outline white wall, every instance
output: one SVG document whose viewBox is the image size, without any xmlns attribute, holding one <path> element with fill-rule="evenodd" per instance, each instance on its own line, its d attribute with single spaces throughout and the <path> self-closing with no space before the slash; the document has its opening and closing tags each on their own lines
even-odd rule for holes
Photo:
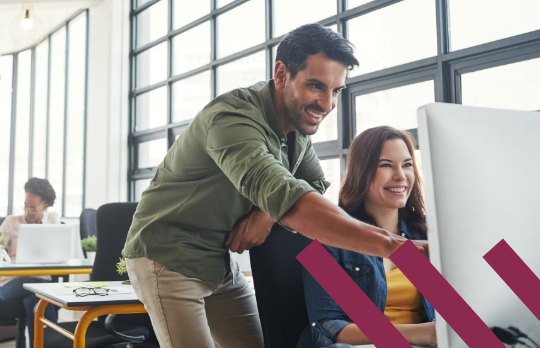
<svg viewBox="0 0 540 348">
<path fill-rule="evenodd" d="M 86 175 L 86 207 L 97 209 L 100 205 L 111 202 L 127 201 L 128 148 L 127 144 L 129 119 L 128 110 L 129 76 L 129 0 L 105 0 L 99 4 L 90 8 L 89 17 L 89 56 L 88 97 Z"/>
</svg>

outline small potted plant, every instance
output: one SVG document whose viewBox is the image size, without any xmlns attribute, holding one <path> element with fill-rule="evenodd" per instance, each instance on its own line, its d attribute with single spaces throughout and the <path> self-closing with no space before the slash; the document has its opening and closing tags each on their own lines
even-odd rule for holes
<svg viewBox="0 0 540 348">
<path fill-rule="evenodd" d="M 87 258 L 92 264 L 94 263 L 97 247 L 97 236 L 89 236 L 91 237 L 84 238 L 81 242 L 82 247 L 86 252 Z"/>
</svg>

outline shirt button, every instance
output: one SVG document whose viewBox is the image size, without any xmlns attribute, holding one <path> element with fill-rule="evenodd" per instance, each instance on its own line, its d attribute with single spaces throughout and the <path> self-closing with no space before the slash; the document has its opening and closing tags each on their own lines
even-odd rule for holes
<svg viewBox="0 0 540 348">
<path fill-rule="evenodd" d="M 355 270 L 358 271 L 361 269 L 358 267 L 356 267 Z"/>
<path fill-rule="evenodd" d="M 315 321 L 314 323 L 313 321 L 312 326 L 315 327 L 316 325 Z"/>
<path fill-rule="evenodd" d="M 401 234 L 402 237 L 405 237 L 406 235 L 403 231 Z"/>
</svg>

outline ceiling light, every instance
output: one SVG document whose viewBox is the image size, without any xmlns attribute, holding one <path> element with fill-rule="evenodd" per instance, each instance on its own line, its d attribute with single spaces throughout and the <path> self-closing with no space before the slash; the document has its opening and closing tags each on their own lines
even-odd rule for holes
<svg viewBox="0 0 540 348">
<path fill-rule="evenodd" d="M 26 11 L 25 18 L 22 19 L 20 23 L 21 27 L 25 30 L 29 30 L 33 27 L 34 23 L 32 19 L 29 16 L 29 9 L 26 9 Z"/>
</svg>

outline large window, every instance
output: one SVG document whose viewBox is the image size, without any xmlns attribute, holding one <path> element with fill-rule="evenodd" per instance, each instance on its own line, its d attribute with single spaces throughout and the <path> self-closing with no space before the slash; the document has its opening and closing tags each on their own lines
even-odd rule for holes
<svg viewBox="0 0 540 348">
<path fill-rule="evenodd" d="M 540 23 L 534 15 L 539 9 L 538 0 L 521 0 L 507 4 L 485 0 L 375 0 L 201 0 L 188 7 L 182 0 L 133 1 L 132 18 L 133 37 L 131 61 L 133 76 L 131 93 L 130 172 L 130 199 L 138 200 L 167 150 L 205 104 L 218 95 L 234 88 L 245 87 L 272 76 L 277 45 L 287 32 L 302 24 L 317 22 L 339 32 L 355 44 L 361 67 L 349 73 L 346 83 L 348 87 L 341 96 L 338 106 L 325 120 L 312 140 L 327 178 L 333 185 L 326 196 L 336 203 L 350 144 L 358 134 L 369 127 L 389 125 L 416 133 L 418 107 L 433 102 L 440 102 L 530 110 L 540 109 L 538 102 L 540 61 Z"/>
<path fill-rule="evenodd" d="M 24 183 L 31 177 L 47 178 L 55 190 L 57 198 L 54 207 L 48 208 L 66 217 L 78 217 L 84 207 L 84 141 L 86 118 L 86 91 L 88 11 L 84 10 L 76 14 L 62 26 L 33 48 L 0 57 L 0 139 L 0 216 L 24 214 Z"/>
</svg>

